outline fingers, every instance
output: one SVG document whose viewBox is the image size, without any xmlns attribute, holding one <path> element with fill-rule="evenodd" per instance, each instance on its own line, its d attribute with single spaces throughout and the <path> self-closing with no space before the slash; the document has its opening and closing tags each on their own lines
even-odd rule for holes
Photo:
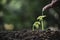
<svg viewBox="0 0 60 40">
<path fill-rule="evenodd" d="M 43 11 L 47 10 L 47 9 L 51 8 L 51 4 L 47 4 L 49 5 L 44 6 L 42 10 Z"/>
<path fill-rule="evenodd" d="M 51 3 L 43 7 L 42 11 L 44 11 L 55 6 L 55 4 L 59 1 L 57 0 L 52 0 Z"/>
</svg>

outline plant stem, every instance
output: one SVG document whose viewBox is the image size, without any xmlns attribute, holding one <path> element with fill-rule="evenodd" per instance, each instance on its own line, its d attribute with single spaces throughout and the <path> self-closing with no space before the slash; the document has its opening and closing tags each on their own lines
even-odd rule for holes
<svg viewBox="0 0 60 40">
<path fill-rule="evenodd" d="M 44 28 L 43 19 L 41 22 L 42 26 L 42 30 L 44 30 Z M 42 17 L 43 15 L 43 10 L 42 12 Z"/>
<path fill-rule="evenodd" d="M 44 30 L 44 28 L 43 19 L 41 22 L 42 26 L 42 30 Z"/>
</svg>

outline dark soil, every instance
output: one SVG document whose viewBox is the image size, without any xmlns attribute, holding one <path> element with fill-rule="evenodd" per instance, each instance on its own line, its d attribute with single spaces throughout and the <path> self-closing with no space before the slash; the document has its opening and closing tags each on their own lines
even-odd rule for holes
<svg viewBox="0 0 60 40">
<path fill-rule="evenodd" d="M 1 31 L 0 34 L 0 40 L 60 40 L 60 31 L 53 31 L 49 30 L 45 31 L 37 30 L 34 31 L 30 30 L 24 30 L 22 31 L 10 31 L 12 32 L 5 31 Z"/>
</svg>

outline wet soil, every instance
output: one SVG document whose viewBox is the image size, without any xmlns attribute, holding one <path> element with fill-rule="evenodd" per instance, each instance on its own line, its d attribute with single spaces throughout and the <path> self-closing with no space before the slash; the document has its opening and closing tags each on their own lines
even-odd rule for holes
<svg viewBox="0 0 60 40">
<path fill-rule="evenodd" d="M 54 31 L 48 30 L 44 31 L 38 30 L 33 31 L 31 30 L 24 30 L 20 31 L 10 31 L 12 32 L 4 31 L 0 31 L 0 40 L 60 40 L 60 31 Z"/>
</svg>

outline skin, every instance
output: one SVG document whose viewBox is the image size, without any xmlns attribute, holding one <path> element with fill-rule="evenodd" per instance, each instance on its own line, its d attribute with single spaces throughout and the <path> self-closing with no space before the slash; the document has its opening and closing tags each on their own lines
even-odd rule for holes
<svg viewBox="0 0 60 40">
<path fill-rule="evenodd" d="M 51 3 L 50 3 L 43 7 L 42 11 L 44 11 L 53 7 L 60 1 L 58 0 L 52 0 Z"/>
</svg>

